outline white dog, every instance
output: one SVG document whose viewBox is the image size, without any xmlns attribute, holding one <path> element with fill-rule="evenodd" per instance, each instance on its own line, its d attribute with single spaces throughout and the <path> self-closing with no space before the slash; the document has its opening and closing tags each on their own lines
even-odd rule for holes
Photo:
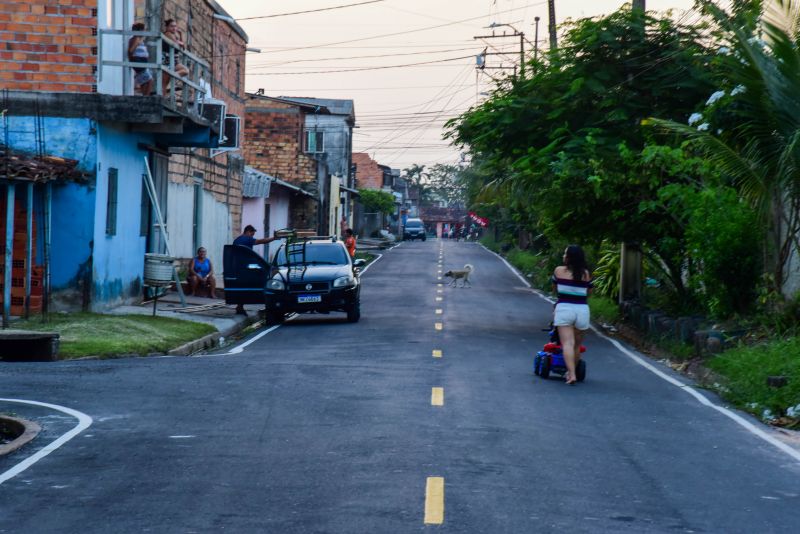
<svg viewBox="0 0 800 534">
<path fill-rule="evenodd" d="M 464 287 L 468 286 L 471 287 L 471 284 L 469 280 L 470 274 L 474 271 L 474 267 L 470 264 L 465 264 L 463 269 L 459 270 L 451 270 L 447 271 L 444 275 L 446 277 L 451 277 L 452 279 L 449 285 L 452 286 L 458 287 L 457 282 L 459 279 L 463 281 L 460 287 Z"/>
</svg>

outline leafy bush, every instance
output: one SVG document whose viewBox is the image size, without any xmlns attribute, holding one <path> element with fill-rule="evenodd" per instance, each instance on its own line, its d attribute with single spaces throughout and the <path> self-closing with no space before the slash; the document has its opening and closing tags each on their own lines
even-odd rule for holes
<svg viewBox="0 0 800 534">
<path fill-rule="evenodd" d="M 611 299 L 618 299 L 620 288 L 620 245 L 604 240 L 601 245 L 596 266 L 593 273 L 593 282 L 595 295 L 607 296 Z"/>
<path fill-rule="evenodd" d="M 547 291 L 551 290 L 551 284 L 550 280 L 553 270 L 550 265 L 550 259 L 546 256 L 535 254 L 525 250 L 514 248 L 507 253 L 507 258 L 510 263 L 519 270 L 528 278 L 533 286 L 539 289 Z"/>
<path fill-rule="evenodd" d="M 776 417 L 787 413 L 787 410 L 800 404 L 800 360 L 797 356 L 800 352 L 800 338 L 795 337 L 764 344 L 735 348 L 718 355 L 708 362 L 709 367 L 722 375 L 726 380 L 721 392 L 726 399 L 740 407 L 763 418 L 765 410 L 769 410 Z M 766 382 L 767 376 L 783 375 L 787 377 L 787 386 L 780 388 L 769 387 Z"/>
<path fill-rule="evenodd" d="M 391 194 L 385 191 L 366 189 L 359 189 L 360 196 L 359 200 L 365 211 L 371 213 L 380 212 L 385 214 L 389 214 L 395 212 L 395 197 Z"/>
<path fill-rule="evenodd" d="M 608 323 L 616 323 L 620 318 L 619 306 L 616 301 L 610 298 L 603 296 L 593 295 L 588 299 L 592 319 L 599 322 Z"/>
</svg>

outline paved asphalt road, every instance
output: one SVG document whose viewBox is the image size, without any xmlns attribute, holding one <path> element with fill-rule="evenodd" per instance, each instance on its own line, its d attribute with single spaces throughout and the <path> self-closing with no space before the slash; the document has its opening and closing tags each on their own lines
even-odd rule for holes
<svg viewBox="0 0 800 534">
<path fill-rule="evenodd" d="M 542 380 L 532 374 L 532 357 L 545 340 L 551 305 L 531 292 L 497 257 L 475 244 L 432 240 L 404 244 L 388 252 L 363 275 L 361 322 L 349 325 L 341 314 L 298 317 L 257 339 L 241 353 L 183 357 L 0 365 L 0 397 L 50 403 L 82 412 L 94 419 L 90 427 L 22 472 L 0 484 L 0 533 L 220 532 L 389 533 L 428 531 L 483 533 L 562 532 L 698 532 L 741 533 L 796 532 L 800 523 L 800 462 L 631 360 L 608 341 L 590 334 L 587 381 L 571 388 L 558 379 Z M 0 401 L 0 410 L 38 421 L 45 430 L 33 443 L 0 460 L 0 479 L 77 424 L 77 419 L 51 408 Z M 453 288 L 437 280 L 437 271 L 467 264 L 475 265 L 472 289 Z"/>
</svg>

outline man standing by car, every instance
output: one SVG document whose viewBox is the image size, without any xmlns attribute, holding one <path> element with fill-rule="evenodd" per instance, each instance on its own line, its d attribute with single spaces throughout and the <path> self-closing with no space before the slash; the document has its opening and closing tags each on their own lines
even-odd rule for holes
<svg viewBox="0 0 800 534">
<path fill-rule="evenodd" d="M 269 243 L 277 239 L 275 236 L 258 239 L 254 237 L 256 230 L 252 225 L 247 225 L 244 229 L 243 233 L 232 242 L 235 245 L 245 246 L 252 249 L 256 245 Z"/>
<path fill-rule="evenodd" d="M 233 245 L 245 246 L 251 249 L 256 245 L 267 244 L 277 239 L 277 237 L 268 237 L 257 239 L 254 236 L 257 230 L 251 225 L 247 225 L 244 229 L 243 233 L 233 241 Z M 242 304 L 238 304 L 235 313 L 241 315 L 247 315 L 247 314 Z"/>
</svg>

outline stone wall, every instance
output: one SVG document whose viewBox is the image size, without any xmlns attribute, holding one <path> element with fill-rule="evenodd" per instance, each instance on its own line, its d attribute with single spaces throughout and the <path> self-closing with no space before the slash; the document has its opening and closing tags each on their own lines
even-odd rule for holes
<svg viewBox="0 0 800 534">
<path fill-rule="evenodd" d="M 41 0 L 15 1 L 0 1 L 0 87 L 10 90 L 90 93 L 96 91 L 95 71 L 97 56 L 97 39 L 95 35 L 97 24 L 97 0 Z"/>
</svg>

